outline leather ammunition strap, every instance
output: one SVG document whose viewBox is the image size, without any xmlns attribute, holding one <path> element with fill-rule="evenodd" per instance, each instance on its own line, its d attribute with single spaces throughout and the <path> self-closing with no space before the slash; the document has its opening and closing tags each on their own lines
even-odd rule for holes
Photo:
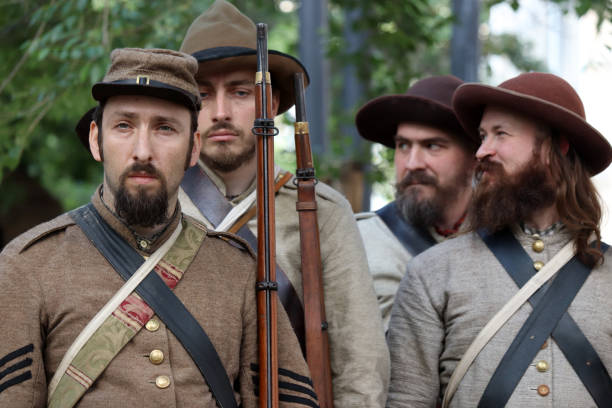
<svg viewBox="0 0 612 408">
<path fill-rule="evenodd" d="M 180 300 L 168 287 L 156 273 L 150 273 L 138 286 L 135 290 L 153 310 L 179 340 L 198 367 L 220 408 L 237 408 L 232 386 L 221 361 L 211 341 L 201 326 Z M 144 261 L 142 256 L 111 228 L 95 209 L 91 203 L 71 213 L 71 216 L 98 250 L 107 260 L 126 282 Z"/>
<path fill-rule="evenodd" d="M 196 165 L 187 170 L 180 185 L 203 216 L 215 226 L 218 226 L 232 209 L 231 205 L 200 166 Z M 304 315 L 303 308 L 296 291 L 284 272 L 277 262 L 276 267 L 276 278 L 278 285 L 278 297 L 286 312 L 303 351 L 305 354 Z M 227 232 L 232 232 L 244 239 L 253 249 L 257 249 L 257 238 L 249 229 L 246 224 L 255 214 L 255 207 L 253 206 L 229 228 Z M 291 177 L 291 173 L 287 172 L 276 181 L 275 188 L 276 193 Z"/>
<path fill-rule="evenodd" d="M 395 200 L 375 212 L 383 221 L 404 247 L 412 256 L 415 256 L 436 244 L 435 239 L 427 232 L 405 221 L 400 213 Z"/>
<path fill-rule="evenodd" d="M 479 403 L 479 407 L 497 407 L 505 405 L 531 362 L 546 339 L 551 335 L 599 407 L 609 406 L 612 396 L 612 381 L 604 365 L 591 344 L 567 311 L 571 303 L 590 273 L 590 269 L 574 257 L 559 271 L 557 276 L 550 284 L 539 289 L 529 300 L 534 309 L 500 362 Z M 535 272 L 532 260 L 509 230 L 504 230 L 491 236 L 479 231 L 480 236 L 518 286 L 522 287 Z M 602 242 L 602 251 L 606 250 L 609 246 Z"/>
</svg>

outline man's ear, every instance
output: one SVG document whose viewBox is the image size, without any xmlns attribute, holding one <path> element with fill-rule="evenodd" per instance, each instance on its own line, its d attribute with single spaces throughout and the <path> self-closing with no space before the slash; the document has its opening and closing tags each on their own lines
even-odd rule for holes
<svg viewBox="0 0 612 408">
<path fill-rule="evenodd" d="M 98 142 L 99 130 L 95 121 L 91 121 L 90 125 L 89 138 L 89 147 L 93 157 L 97 162 L 102 162 L 102 153 L 100 150 L 100 146 Z"/>
<path fill-rule="evenodd" d="M 277 115 L 280 102 L 280 91 L 277 89 L 273 89 L 272 92 L 273 96 L 272 101 L 272 117 L 274 117 Z"/>
<path fill-rule="evenodd" d="M 190 161 L 189 163 L 189 167 L 194 166 L 197 162 L 200 155 L 201 143 L 201 135 L 199 130 L 196 130 L 193 137 L 194 137 Z"/>
</svg>

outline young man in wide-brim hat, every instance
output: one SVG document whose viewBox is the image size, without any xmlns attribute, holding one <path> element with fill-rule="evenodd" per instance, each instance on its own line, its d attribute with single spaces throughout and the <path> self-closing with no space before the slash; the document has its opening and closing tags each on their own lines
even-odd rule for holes
<svg viewBox="0 0 612 408">
<path fill-rule="evenodd" d="M 169 50 L 128 48 L 111 52 L 111 65 L 103 80 L 92 87 L 92 96 L 99 102 L 94 121 L 87 123 L 91 154 L 104 166 L 104 179 L 88 204 L 29 230 L 7 245 L 0 257 L 0 407 L 54 408 L 116 406 L 145 407 L 258 407 L 256 391 L 258 352 L 254 257 L 245 242 L 229 234 L 214 232 L 181 213 L 177 192 L 186 168 L 198 162 L 200 139 L 196 120 L 201 98 L 194 76 L 198 63 L 190 55 Z M 308 380 L 308 369 L 286 314 L 279 312 L 279 337 L 287 339 L 278 347 L 282 381 L 291 383 L 290 398 L 317 403 Z"/>
<path fill-rule="evenodd" d="M 604 170 L 612 160 L 612 148 L 602 135 L 586 122 L 582 102 L 572 87 L 557 75 L 526 72 L 495 87 L 478 84 L 464 84 L 455 91 L 453 106 L 466 131 L 482 140 L 477 152 L 476 185 L 469 220 L 473 231 L 441 244 L 415 258 L 409 265 L 406 279 L 400 286 L 391 320 L 388 338 L 392 357 L 392 376 L 388 407 L 433 406 L 445 392 L 446 406 L 503 406 L 510 407 L 561 406 L 608 406 L 612 397 L 612 351 L 609 341 L 612 335 L 612 320 L 600 312 L 612 308 L 612 269 L 609 249 L 600 239 L 601 207 L 590 177 Z M 518 288 L 542 285 L 535 294 L 517 298 Z M 515 311 L 494 316 L 502 307 Z M 489 323 L 500 329 L 480 331 Z M 537 278 L 526 284 L 537 273 Z"/>
<path fill-rule="evenodd" d="M 235 220 L 251 208 L 254 202 L 256 169 L 255 137 L 251 132 L 255 117 L 256 28 L 251 20 L 227 1 L 217 1 L 194 21 L 187 31 L 181 50 L 194 56 L 199 62 L 197 79 L 203 102 L 199 118 L 199 127 L 203 140 L 198 171 L 184 180 L 181 201 L 184 211 L 215 227 L 236 227 Z M 388 382 L 389 361 L 387 348 L 362 242 L 348 202 L 342 195 L 320 181 L 316 186 L 317 211 L 320 241 L 325 309 L 328 322 L 334 401 L 336 406 L 378 407 L 384 404 Z M 277 274 L 282 273 L 290 284 L 278 294 L 297 329 L 303 321 L 300 234 L 296 209 L 297 193 L 294 177 L 278 168 L 275 208 Z M 294 105 L 293 72 L 307 72 L 297 59 L 277 51 L 269 50 L 269 67 L 273 92 L 273 115 L 282 113 Z M 256 218 L 250 218 L 245 228 L 252 237 L 257 233 Z M 219 218 L 226 221 L 212 220 L 211 208 L 224 208 Z M 206 185 L 206 193 L 196 193 Z"/>
<path fill-rule="evenodd" d="M 405 94 L 381 96 L 366 103 L 357 113 L 356 124 L 362 137 L 393 149 L 396 178 L 396 200 L 375 212 L 357 214 L 358 225 L 366 248 L 369 266 L 384 323 L 387 328 L 396 291 L 410 259 L 436 243 L 456 234 L 463 225 L 471 194 L 471 185 L 476 139 L 468 137 L 459 122 L 452 108 L 452 98 L 454 91 L 464 82 L 453 75 L 425 77 L 412 85 Z"/>
</svg>

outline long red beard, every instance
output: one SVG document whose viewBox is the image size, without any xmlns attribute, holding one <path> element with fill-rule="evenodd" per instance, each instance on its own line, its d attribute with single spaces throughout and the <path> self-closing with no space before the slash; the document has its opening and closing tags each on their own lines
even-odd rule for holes
<svg viewBox="0 0 612 408">
<path fill-rule="evenodd" d="M 484 229 L 490 232 L 494 232 L 511 225 L 522 222 L 529 218 L 537 211 L 552 206 L 556 201 L 556 190 L 547 169 L 536 155 L 517 174 L 508 175 L 500 164 L 486 159 L 478 164 L 475 174 L 480 174 L 484 169 L 488 173 L 479 182 L 474 192 L 468 217 L 471 228 L 475 230 Z"/>
</svg>

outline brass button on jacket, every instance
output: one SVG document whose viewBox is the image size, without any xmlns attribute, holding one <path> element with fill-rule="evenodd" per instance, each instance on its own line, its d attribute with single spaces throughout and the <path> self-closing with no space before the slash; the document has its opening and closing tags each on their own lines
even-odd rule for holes
<svg viewBox="0 0 612 408">
<path fill-rule="evenodd" d="M 541 270 L 544 265 L 544 263 L 540 261 L 535 261 L 533 264 L 534 269 L 537 271 Z"/>
<path fill-rule="evenodd" d="M 546 385 L 540 385 L 539 387 L 538 385 L 537 391 L 540 396 L 547 396 L 550 392 L 550 390 L 548 386 Z"/>
<path fill-rule="evenodd" d="M 532 245 L 532 248 L 534 251 L 539 253 L 543 251 L 545 246 L 543 241 L 539 239 L 538 239 L 534 241 Z"/>
<path fill-rule="evenodd" d="M 164 355 L 162 351 L 157 349 L 150 351 L 149 358 L 150 362 L 156 365 L 158 365 L 162 363 L 164 359 Z"/>
<path fill-rule="evenodd" d="M 163 389 L 167 388 L 170 384 L 170 380 L 168 376 L 163 375 L 159 375 L 155 380 L 155 383 L 158 388 Z"/>
<path fill-rule="evenodd" d="M 158 320 L 154 318 L 152 318 L 146 323 L 145 327 L 148 331 L 153 332 L 158 330 L 160 326 L 160 324 Z"/>
<path fill-rule="evenodd" d="M 536 369 L 540 372 L 545 372 L 548 370 L 549 366 L 548 362 L 544 361 L 546 360 L 541 360 L 536 363 Z"/>
</svg>

